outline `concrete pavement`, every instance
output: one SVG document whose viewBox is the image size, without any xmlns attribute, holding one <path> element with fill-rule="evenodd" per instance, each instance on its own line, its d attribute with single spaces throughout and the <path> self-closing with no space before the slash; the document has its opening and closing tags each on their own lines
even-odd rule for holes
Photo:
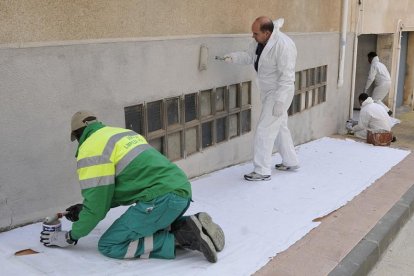
<svg viewBox="0 0 414 276">
<path fill-rule="evenodd" d="M 371 269 L 378 261 L 382 253 L 387 251 L 388 246 L 412 214 L 414 203 L 414 153 L 410 153 L 406 158 L 368 188 L 346 205 L 338 210 L 320 219 L 321 224 L 287 250 L 278 255 L 254 275 L 281 275 L 286 276 L 307 275 L 367 275 Z M 407 112 L 397 116 L 402 122 L 392 129 L 398 141 L 391 146 L 414 151 L 414 112 Z M 397 273 L 395 275 L 405 275 Z"/>
</svg>

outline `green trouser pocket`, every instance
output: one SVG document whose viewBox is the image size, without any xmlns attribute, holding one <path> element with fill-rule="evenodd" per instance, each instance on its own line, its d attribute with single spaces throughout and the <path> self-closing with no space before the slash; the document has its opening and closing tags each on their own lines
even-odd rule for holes
<svg viewBox="0 0 414 276">
<path fill-rule="evenodd" d="M 169 226 L 184 213 L 189 206 L 190 200 L 172 193 L 168 193 L 149 202 L 139 202 L 132 206 L 119 218 L 110 226 L 100 239 L 98 244 L 98 248 L 101 253 L 106 256 L 119 259 L 138 257 L 149 252 L 149 258 L 157 258 L 170 259 L 175 257 L 175 244 L 174 237 L 168 230 Z M 147 251 L 150 245 L 150 252 Z"/>
</svg>

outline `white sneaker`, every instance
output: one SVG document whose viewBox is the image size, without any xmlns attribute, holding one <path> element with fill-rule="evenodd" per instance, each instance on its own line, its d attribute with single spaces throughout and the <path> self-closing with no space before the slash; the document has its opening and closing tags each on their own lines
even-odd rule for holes
<svg viewBox="0 0 414 276">
<path fill-rule="evenodd" d="M 252 173 L 244 175 L 244 178 L 249 181 L 258 181 L 267 180 L 265 181 L 271 180 L 271 176 L 269 175 L 262 175 L 255 172 L 252 172 Z"/>
<path fill-rule="evenodd" d="M 283 164 L 276 164 L 275 167 L 277 170 L 286 171 L 292 170 L 296 170 L 300 167 L 298 165 L 294 166 L 286 166 Z"/>
</svg>

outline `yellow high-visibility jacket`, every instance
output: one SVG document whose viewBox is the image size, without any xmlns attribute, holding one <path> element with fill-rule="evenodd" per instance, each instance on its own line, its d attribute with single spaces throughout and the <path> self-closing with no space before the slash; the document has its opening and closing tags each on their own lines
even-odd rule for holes
<svg viewBox="0 0 414 276">
<path fill-rule="evenodd" d="M 128 129 L 108 127 L 99 122 L 88 125 L 80 138 L 77 154 L 77 168 L 83 199 L 83 208 L 79 215 L 79 220 L 72 224 L 71 237 L 76 240 L 89 234 L 106 215 L 110 208 L 122 205 L 130 205 L 138 201 L 143 201 L 147 202 L 166 194 L 172 192 L 185 198 L 191 198 L 191 187 L 187 177 L 183 171 L 147 143 L 144 137 Z"/>
</svg>

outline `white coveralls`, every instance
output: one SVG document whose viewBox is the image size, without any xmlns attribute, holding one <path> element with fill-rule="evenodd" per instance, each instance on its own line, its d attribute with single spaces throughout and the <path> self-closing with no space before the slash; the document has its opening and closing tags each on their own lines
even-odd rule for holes
<svg viewBox="0 0 414 276">
<path fill-rule="evenodd" d="M 369 73 L 367 81 L 365 88 L 366 93 L 373 82 L 375 86 L 372 95 L 372 99 L 377 103 L 383 106 L 387 112 L 390 110 L 382 101 L 388 93 L 390 89 L 391 85 L 391 80 L 390 75 L 385 65 L 380 62 L 378 56 L 377 56 L 372 59 Z"/>
<path fill-rule="evenodd" d="M 295 44 L 290 38 L 279 30 L 283 23 L 283 18 L 274 22 L 274 29 L 260 56 L 258 67 L 257 78 L 258 86 L 261 92 L 262 111 L 256 129 L 254 143 L 254 172 L 264 175 L 271 175 L 272 160 L 271 159 L 273 147 L 276 141 L 276 148 L 282 157 L 282 163 L 286 166 L 298 166 L 298 161 L 290 132 L 287 125 L 288 116 L 287 111 L 291 104 L 294 95 L 295 65 L 297 53 Z M 257 58 L 256 54 L 257 42 L 253 41 L 249 46 L 248 50 L 243 52 L 235 52 L 227 55 L 232 58 L 232 62 L 238 64 L 254 64 Z M 282 102 L 284 111 L 282 116 L 278 117 L 273 116 L 273 108 L 276 102 Z"/>
<path fill-rule="evenodd" d="M 391 131 L 391 121 L 389 116 L 381 105 L 375 103 L 371 97 L 368 97 L 362 104 L 358 124 L 353 127 L 352 130 L 356 136 L 363 139 L 367 139 L 367 130 L 382 130 Z"/>
</svg>

